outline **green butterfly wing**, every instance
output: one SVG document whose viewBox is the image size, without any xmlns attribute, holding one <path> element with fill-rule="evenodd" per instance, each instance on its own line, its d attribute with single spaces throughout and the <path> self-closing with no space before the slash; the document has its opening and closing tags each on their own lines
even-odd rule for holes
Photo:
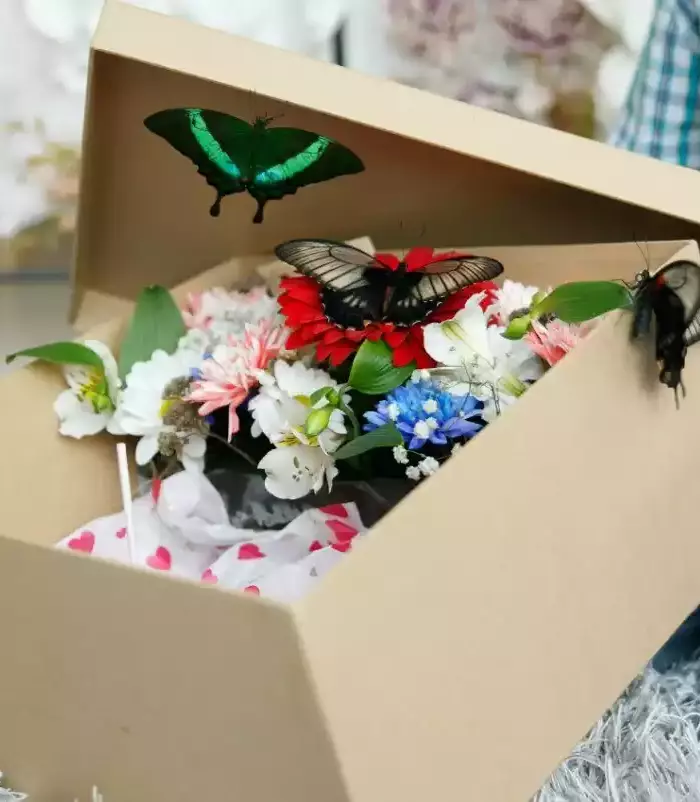
<svg viewBox="0 0 700 802">
<path fill-rule="evenodd" d="M 160 111 L 148 117 L 144 122 L 148 130 L 165 139 L 170 145 L 192 161 L 206 180 L 218 193 L 210 212 L 218 217 L 222 197 L 246 191 L 259 203 L 254 222 L 262 223 L 264 206 L 268 200 L 279 199 L 296 192 L 300 187 L 363 171 L 365 165 L 352 151 L 335 141 L 311 132 L 293 128 L 268 128 L 266 119 L 257 119 L 254 125 L 227 114 L 207 109 L 181 108 Z"/>
<path fill-rule="evenodd" d="M 248 123 L 233 116 L 212 110 L 189 108 L 179 108 L 160 111 L 148 117 L 144 122 L 147 129 L 166 140 L 170 145 L 197 165 L 198 171 L 217 192 L 217 199 L 211 211 L 214 216 L 218 216 L 221 200 L 224 196 L 245 191 L 247 182 L 252 178 L 250 171 L 254 141 L 253 127 Z"/>
<path fill-rule="evenodd" d="M 254 171 L 253 186 L 256 193 L 271 199 L 294 193 L 298 188 L 332 179 L 344 175 L 358 173 L 364 170 L 363 162 L 349 149 L 337 142 L 326 137 L 300 129 L 288 128 L 268 128 L 263 131 L 257 140 L 254 155 Z"/>
</svg>

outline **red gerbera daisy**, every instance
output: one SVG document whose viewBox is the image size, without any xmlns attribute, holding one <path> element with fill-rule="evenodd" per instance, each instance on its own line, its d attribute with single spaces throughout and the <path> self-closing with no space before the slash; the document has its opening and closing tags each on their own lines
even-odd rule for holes
<svg viewBox="0 0 700 802">
<path fill-rule="evenodd" d="M 346 329 L 328 319 L 323 309 L 320 285 L 313 279 L 301 276 L 287 277 L 282 280 L 279 301 L 281 312 L 286 319 L 286 325 L 292 332 L 285 347 L 291 350 L 315 344 L 317 358 L 321 361 L 328 359 L 333 366 L 339 365 L 358 349 L 364 340 L 376 341 L 382 339 L 393 351 L 394 364 L 398 367 L 415 362 L 417 368 L 433 367 L 435 363 L 425 350 L 423 344 L 423 329 L 427 324 L 451 319 L 466 303 L 469 297 L 480 292 L 486 293 L 481 305 L 484 310 L 493 303 L 497 289 L 493 282 L 483 282 L 471 285 L 451 296 L 422 321 L 411 326 L 395 326 L 390 322 L 370 322 L 362 330 Z M 376 260 L 389 269 L 396 270 L 402 261 L 408 271 L 420 270 L 431 262 L 463 255 L 456 252 L 448 252 L 435 257 L 432 248 L 414 248 L 401 260 L 392 254 L 376 254 Z"/>
</svg>

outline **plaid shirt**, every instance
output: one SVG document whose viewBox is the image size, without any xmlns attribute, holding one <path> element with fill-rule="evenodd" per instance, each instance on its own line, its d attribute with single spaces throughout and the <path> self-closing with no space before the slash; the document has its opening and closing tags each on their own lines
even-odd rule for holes
<svg viewBox="0 0 700 802">
<path fill-rule="evenodd" d="M 612 134 L 611 144 L 649 156 L 693 168 L 700 168 L 700 0 L 656 0 L 655 14 L 618 127 Z"/>
</svg>

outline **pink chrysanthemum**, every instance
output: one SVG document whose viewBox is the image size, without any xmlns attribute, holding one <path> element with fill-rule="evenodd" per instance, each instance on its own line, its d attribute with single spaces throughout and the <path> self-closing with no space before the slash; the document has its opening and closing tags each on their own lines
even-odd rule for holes
<svg viewBox="0 0 700 802">
<path fill-rule="evenodd" d="M 228 436 L 230 440 L 240 427 L 237 409 L 259 383 L 258 373 L 267 368 L 285 347 L 289 332 L 276 321 L 270 319 L 254 324 L 247 324 L 242 339 L 230 338 L 227 343 L 215 347 L 210 357 L 205 359 L 186 400 L 201 404 L 199 414 L 204 417 L 223 407 L 229 407 Z"/>
<path fill-rule="evenodd" d="M 189 293 L 182 311 L 183 319 L 189 329 L 206 330 L 228 326 L 229 333 L 241 332 L 245 323 L 256 323 L 274 314 L 276 310 L 276 300 L 268 293 L 264 287 L 260 286 L 245 292 L 229 291 L 220 287 L 211 289 L 198 293 Z"/>
<path fill-rule="evenodd" d="M 559 320 L 553 320 L 545 324 L 533 321 L 531 330 L 526 334 L 524 338 L 534 353 L 550 366 L 554 365 L 568 353 L 590 332 L 593 327 L 592 323 L 577 325 L 565 323 Z"/>
</svg>

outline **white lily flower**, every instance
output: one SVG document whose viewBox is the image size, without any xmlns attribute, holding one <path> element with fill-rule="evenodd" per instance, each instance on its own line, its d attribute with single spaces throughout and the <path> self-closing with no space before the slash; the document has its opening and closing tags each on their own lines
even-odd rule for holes
<svg viewBox="0 0 700 802">
<path fill-rule="evenodd" d="M 83 437 L 97 434 L 107 427 L 114 414 L 118 401 L 120 385 L 116 360 L 107 345 L 95 340 L 87 340 L 83 343 L 101 358 L 104 366 L 104 374 L 97 369 L 81 365 L 72 365 L 64 366 L 63 371 L 69 389 L 61 392 L 53 405 L 60 422 L 59 431 L 62 435 L 79 439 Z"/>
<path fill-rule="evenodd" d="M 440 364 L 452 370 L 444 371 L 450 376 L 449 391 L 459 395 L 470 393 L 484 401 L 485 406 L 483 416 L 487 421 L 499 414 L 504 405 L 509 405 L 527 389 L 527 382 L 532 382 L 543 374 L 542 364 L 525 342 L 508 340 L 501 335 L 505 328 L 487 325 L 491 309 L 484 313 L 480 308 L 481 295 L 471 296 L 463 308 L 452 320 L 428 325 L 424 331 L 424 343 L 427 353 Z"/>
</svg>

